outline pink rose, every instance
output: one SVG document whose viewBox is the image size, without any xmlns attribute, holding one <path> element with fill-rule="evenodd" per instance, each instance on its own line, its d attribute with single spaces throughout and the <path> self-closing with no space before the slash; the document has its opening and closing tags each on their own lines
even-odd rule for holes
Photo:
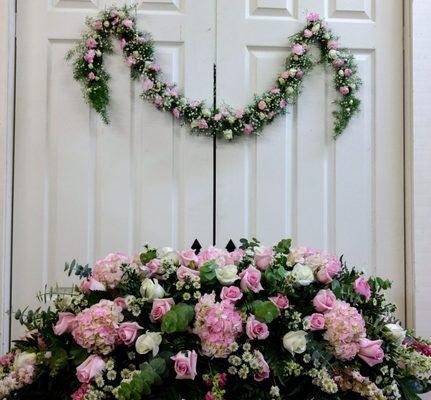
<svg viewBox="0 0 431 400">
<path fill-rule="evenodd" d="M 285 79 L 287 79 L 291 76 L 290 75 L 289 71 L 284 71 L 281 73 L 281 77 Z"/>
<path fill-rule="evenodd" d="M 76 375 L 78 379 L 81 383 L 89 383 L 96 375 L 98 373 L 104 370 L 106 365 L 103 359 L 97 355 L 91 355 L 80 365 L 76 368 Z"/>
<path fill-rule="evenodd" d="M 152 260 L 148 262 L 145 266 L 141 266 L 140 268 L 144 273 L 146 278 L 151 278 L 156 275 L 157 275 L 159 271 L 162 264 L 161 260 L 157 259 L 152 259 Z"/>
<path fill-rule="evenodd" d="M 239 288 L 235 286 L 224 286 L 221 291 L 221 292 L 220 296 L 221 300 L 225 300 L 233 302 L 235 302 L 239 300 L 243 297 L 243 295 Z"/>
<path fill-rule="evenodd" d="M 364 277 L 360 277 L 355 280 L 354 285 L 354 289 L 356 293 L 362 296 L 367 299 L 371 297 L 371 291 L 370 286 L 366 279 Z"/>
<path fill-rule="evenodd" d="M 197 265 L 199 260 L 198 256 L 196 255 L 194 250 L 193 249 L 189 249 L 189 250 L 182 251 L 180 254 L 183 265 L 187 267 L 189 264 L 193 263 Z"/>
<path fill-rule="evenodd" d="M 133 21 L 129 19 L 126 19 L 122 22 L 125 27 L 130 29 L 130 27 L 131 29 L 133 25 Z"/>
<path fill-rule="evenodd" d="M 124 49 L 127 44 L 127 42 L 123 37 L 120 41 L 120 48 L 123 49 Z"/>
<path fill-rule="evenodd" d="M 126 60 L 126 64 L 129 66 L 133 66 L 132 65 L 136 64 L 137 59 L 132 55 L 129 55 Z"/>
<path fill-rule="evenodd" d="M 295 77 L 298 79 L 302 79 L 302 78 L 304 74 L 305 73 L 301 70 L 298 70 L 296 73 Z"/>
<path fill-rule="evenodd" d="M 254 377 L 255 381 L 259 381 L 257 382 L 263 381 L 263 380 L 268 378 L 270 374 L 270 369 L 262 354 L 258 351 L 257 350 L 256 359 L 259 365 L 259 370 L 262 372 L 256 373 L 255 373 Z"/>
<path fill-rule="evenodd" d="M 178 108 L 174 108 L 172 111 L 173 116 L 177 119 L 180 117 L 180 110 Z"/>
<path fill-rule="evenodd" d="M 269 337 L 269 331 L 267 325 L 257 320 L 256 319 L 254 315 L 250 315 L 247 320 L 246 325 L 246 333 L 250 340 L 254 339 L 263 340 Z"/>
<path fill-rule="evenodd" d="M 286 101 L 283 99 L 281 99 L 279 105 L 281 109 L 282 107 L 282 109 L 286 107 Z"/>
<path fill-rule="evenodd" d="M 344 76 L 349 77 L 352 75 L 352 70 L 348 68 L 347 67 L 344 71 Z"/>
<path fill-rule="evenodd" d="M 364 338 L 359 340 L 360 349 L 358 355 L 358 356 L 371 367 L 375 365 L 383 362 L 384 352 L 381 348 L 382 340 L 371 340 Z"/>
<path fill-rule="evenodd" d="M 289 306 L 289 301 L 287 297 L 281 294 L 276 294 L 278 295 L 274 297 L 270 297 L 269 300 L 270 301 L 280 310 L 284 310 L 288 308 Z"/>
<path fill-rule="evenodd" d="M 304 36 L 307 38 L 311 38 L 313 36 L 313 32 L 309 29 L 305 29 L 304 32 Z"/>
<path fill-rule="evenodd" d="M 334 306 L 336 301 L 336 298 L 334 294 L 331 290 L 327 289 L 328 290 L 321 289 L 314 298 L 313 300 L 313 304 L 317 311 L 321 313 L 324 313 L 331 310 Z"/>
<path fill-rule="evenodd" d="M 235 117 L 238 119 L 242 118 L 244 114 L 244 109 L 237 109 L 235 112 Z"/>
<path fill-rule="evenodd" d="M 84 60 L 89 63 L 93 63 L 95 55 L 95 50 L 91 49 L 87 51 L 84 56 Z"/>
<path fill-rule="evenodd" d="M 304 53 L 304 47 L 300 44 L 297 43 L 293 45 L 291 50 L 293 54 L 298 55 L 303 55 Z"/>
<path fill-rule="evenodd" d="M 204 120 L 203 118 L 198 121 L 198 125 L 199 129 L 207 129 L 208 127 L 208 125 L 205 119 Z"/>
<path fill-rule="evenodd" d="M 90 80 L 94 80 L 96 77 L 96 75 L 92 72 L 91 71 L 88 75 L 88 79 Z"/>
<path fill-rule="evenodd" d="M 95 39 L 93 38 L 88 38 L 86 42 L 87 47 L 90 49 L 92 49 L 96 47 L 97 45 L 97 43 Z"/>
<path fill-rule="evenodd" d="M 339 90 L 341 94 L 345 95 L 348 94 L 350 90 L 349 89 L 347 86 L 341 86 Z"/>
<path fill-rule="evenodd" d="M 159 64 L 152 64 L 151 69 L 155 71 L 155 72 L 159 72 L 161 68 Z"/>
<path fill-rule="evenodd" d="M 200 274 L 198 270 L 194 270 L 186 267 L 184 266 L 180 266 L 177 270 L 177 277 L 179 280 L 183 280 L 187 277 L 186 276 L 192 277 L 195 276 L 199 276 Z"/>
<path fill-rule="evenodd" d="M 71 332 L 73 328 L 75 321 L 75 316 L 73 313 L 67 312 L 60 312 L 57 324 L 54 326 L 53 330 L 56 335 L 62 335 L 62 334 Z"/>
<path fill-rule="evenodd" d="M 259 102 L 258 105 L 258 109 L 262 111 L 266 108 L 267 104 L 266 106 L 265 100 L 264 102 L 263 100 Z"/>
<path fill-rule="evenodd" d="M 254 127 L 250 124 L 245 124 L 244 129 L 244 131 L 246 134 L 250 134 L 252 131 L 253 133 Z"/>
<path fill-rule="evenodd" d="M 329 42 L 328 40 L 327 48 L 330 49 L 336 49 L 334 50 L 338 49 L 338 42 L 334 40 L 330 40 Z"/>
<path fill-rule="evenodd" d="M 144 329 L 136 322 L 125 322 L 120 324 L 118 333 L 119 337 L 124 344 L 128 346 L 132 345 L 136 339 L 137 333 L 139 329 Z"/>
<path fill-rule="evenodd" d="M 344 60 L 339 58 L 333 61 L 333 66 L 339 68 L 343 66 L 345 62 L 344 61 Z"/>
<path fill-rule="evenodd" d="M 215 393 L 213 393 L 209 391 L 210 392 L 207 392 L 205 396 L 205 400 L 217 400 L 216 396 L 213 394 Z"/>
<path fill-rule="evenodd" d="M 82 281 L 80 286 L 82 293 L 86 293 L 90 291 L 106 291 L 106 288 L 104 284 L 98 281 L 92 277 L 89 278 L 89 279 Z"/>
<path fill-rule="evenodd" d="M 246 270 L 242 271 L 239 275 L 241 279 L 240 286 L 242 291 L 247 292 L 251 291 L 256 293 L 264 289 L 263 288 L 260 282 L 261 280 L 261 272 L 257 269 L 250 265 Z"/>
<path fill-rule="evenodd" d="M 122 310 L 126 309 L 126 305 L 125 298 L 121 297 L 117 297 L 119 298 L 115 298 L 114 301 L 113 301 L 116 306 L 121 308 Z"/>
<path fill-rule="evenodd" d="M 271 94 L 276 94 L 280 93 L 280 89 L 278 88 L 272 88 L 270 91 Z"/>
<path fill-rule="evenodd" d="M 180 352 L 176 355 L 170 358 L 175 362 L 174 367 L 176 374 L 176 379 L 189 379 L 194 380 L 197 374 L 196 368 L 197 360 L 197 353 L 193 350 L 186 353 Z"/>
<path fill-rule="evenodd" d="M 153 300 L 152 309 L 150 313 L 150 320 L 154 323 L 160 321 L 164 315 L 168 312 L 175 303 L 174 302 L 173 298 L 166 298 L 164 299 L 155 299 Z"/>
<path fill-rule="evenodd" d="M 332 282 L 334 276 L 336 276 L 341 270 L 341 265 L 340 261 L 334 258 L 330 259 L 326 265 L 320 268 L 317 274 L 317 278 L 320 282 L 324 284 L 328 284 Z"/>
<path fill-rule="evenodd" d="M 97 30 L 101 30 L 103 27 L 103 25 L 101 21 L 95 21 L 94 24 L 94 28 Z"/>
<path fill-rule="evenodd" d="M 319 18 L 319 14 L 314 12 L 312 12 L 307 16 L 307 20 L 310 22 L 316 22 Z"/>
<path fill-rule="evenodd" d="M 268 269 L 272 261 L 273 256 L 273 252 L 272 248 L 268 247 L 262 247 L 255 248 L 255 252 L 254 259 L 256 265 L 260 270 L 264 270 Z"/>
<path fill-rule="evenodd" d="M 150 78 L 149 80 L 148 78 L 144 80 L 143 85 L 143 90 L 146 91 L 150 90 L 154 87 L 154 83 Z"/>
<path fill-rule="evenodd" d="M 314 313 L 309 317 L 310 326 L 310 330 L 313 331 L 323 330 L 325 327 L 325 319 L 323 315 L 323 314 L 318 313 Z"/>
<path fill-rule="evenodd" d="M 213 118 L 215 122 L 216 121 L 217 122 L 221 120 L 222 116 L 222 115 L 221 113 L 217 113 Z"/>
</svg>

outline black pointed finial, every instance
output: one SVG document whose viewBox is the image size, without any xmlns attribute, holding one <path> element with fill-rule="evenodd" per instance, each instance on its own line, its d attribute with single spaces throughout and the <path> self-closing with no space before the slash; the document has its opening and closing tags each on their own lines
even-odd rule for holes
<svg viewBox="0 0 431 400">
<path fill-rule="evenodd" d="M 200 253 L 200 251 L 202 248 L 202 247 L 198 240 L 196 239 L 195 239 L 191 247 L 191 249 L 193 249 L 194 250 L 196 255 Z"/>
<path fill-rule="evenodd" d="M 226 246 L 226 250 L 229 252 L 233 252 L 236 248 L 236 247 L 233 241 L 232 240 L 231 238 Z"/>
</svg>

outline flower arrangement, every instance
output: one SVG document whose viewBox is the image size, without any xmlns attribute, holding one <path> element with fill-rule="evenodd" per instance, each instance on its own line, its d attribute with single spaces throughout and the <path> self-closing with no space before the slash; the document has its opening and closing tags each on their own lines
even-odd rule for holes
<svg viewBox="0 0 431 400">
<path fill-rule="evenodd" d="M 355 269 L 348 269 L 343 260 L 321 250 L 292 246 L 291 240 L 283 240 L 272 247 L 264 247 L 256 239 L 241 240 L 241 248 L 231 252 L 211 247 L 197 254 L 192 249 L 177 252 L 170 248 L 153 249 L 147 246 L 133 260 L 122 254 L 110 254 L 92 267 L 66 262 L 67 273 L 80 277 L 80 284 L 67 294 L 52 290 L 38 295 L 39 299 L 53 303 L 48 307 L 16 312 L 16 317 L 27 329 L 25 336 L 16 342 L 12 351 L 0 358 L 0 399 L 64 399 L 83 400 L 106 399 L 185 399 L 189 400 L 268 399 L 376 400 L 419 399 L 418 394 L 431 390 L 431 342 L 417 337 L 403 329 L 394 315 L 396 307 L 385 301 L 384 293 L 391 283 L 380 278 L 367 278 Z"/>
<path fill-rule="evenodd" d="M 304 77 L 310 72 L 316 63 L 320 62 L 330 65 L 335 74 L 334 85 L 340 97 L 335 101 L 337 109 L 334 113 L 334 137 L 340 135 L 347 126 L 352 117 L 359 109 L 360 100 L 355 95 L 361 82 L 357 74 L 357 66 L 353 57 L 347 50 L 339 48 L 337 37 L 332 33 L 327 24 L 315 13 L 310 14 L 303 29 L 291 37 L 290 44 L 291 51 L 286 60 L 285 69 L 277 78 L 274 87 L 262 94 L 256 95 L 253 101 L 245 107 L 236 110 L 231 107 L 209 109 L 202 101 L 189 100 L 179 92 L 174 82 L 163 81 L 161 68 L 154 60 L 154 46 L 149 33 L 137 29 L 134 8 L 126 6 L 122 8 L 111 7 L 100 13 L 97 17 L 87 19 L 87 29 L 77 47 L 69 52 L 67 58 L 74 60 L 74 78 L 82 84 L 84 95 L 87 101 L 101 116 L 107 124 L 109 120 L 107 109 L 109 102 L 109 76 L 104 68 L 103 59 L 104 54 L 113 53 L 112 36 L 119 40 L 126 64 L 130 67 L 132 79 L 141 81 L 143 89 L 142 98 L 155 105 L 158 109 L 171 113 L 173 117 L 190 126 L 192 132 L 212 136 L 216 135 L 228 140 L 243 135 L 258 134 L 279 115 L 285 114 L 287 105 L 296 103 L 301 90 Z M 314 44 L 320 49 L 321 56 L 320 60 L 314 60 L 309 51 Z"/>
</svg>

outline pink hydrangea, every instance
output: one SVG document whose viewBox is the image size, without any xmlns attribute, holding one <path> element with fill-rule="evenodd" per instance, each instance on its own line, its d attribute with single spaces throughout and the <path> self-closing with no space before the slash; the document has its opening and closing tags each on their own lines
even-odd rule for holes
<svg viewBox="0 0 431 400">
<path fill-rule="evenodd" d="M 107 354 L 112 351 L 119 340 L 118 334 L 120 323 L 123 320 L 122 309 L 113 302 L 108 300 L 101 300 L 100 302 L 84 310 L 76 316 L 75 323 L 72 334 L 77 344 L 89 351 L 103 354 Z"/>
<path fill-rule="evenodd" d="M 365 323 L 362 317 L 359 313 L 357 309 L 351 306 L 347 302 L 337 300 L 332 310 L 324 314 L 326 331 L 324 334 L 324 339 L 328 341 L 332 347 L 336 357 L 341 360 L 352 360 L 358 353 L 360 349 L 360 340 L 366 336 Z"/>
<path fill-rule="evenodd" d="M 232 252 L 228 252 L 228 251 L 224 249 L 220 249 L 213 246 L 211 246 L 205 250 L 201 251 L 197 257 L 197 262 L 198 266 L 201 266 L 207 262 L 213 260 L 220 266 L 231 265 L 238 265 L 239 262 L 244 252 L 243 250 L 236 250 Z"/>
<path fill-rule="evenodd" d="M 211 294 L 205 294 L 195 306 L 195 312 L 196 318 L 193 332 L 198 335 L 201 341 L 202 353 L 208 357 L 225 358 L 230 354 L 229 346 L 234 342 L 237 337 L 242 331 L 242 322 L 240 313 L 236 311 L 232 302 L 228 301 L 215 302 L 215 293 Z"/>
<path fill-rule="evenodd" d="M 122 264 L 130 264 L 131 260 L 125 255 L 121 253 L 110 253 L 104 258 L 97 261 L 93 269 L 92 273 L 92 277 L 99 282 L 103 284 L 108 288 L 112 289 L 116 287 L 121 281 L 124 272 L 121 268 Z"/>
</svg>

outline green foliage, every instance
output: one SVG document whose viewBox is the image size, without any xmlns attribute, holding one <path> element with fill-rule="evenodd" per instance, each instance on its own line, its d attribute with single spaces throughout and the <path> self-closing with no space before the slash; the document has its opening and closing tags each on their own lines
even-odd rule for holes
<svg viewBox="0 0 431 400">
<path fill-rule="evenodd" d="M 87 263 L 85 266 L 80 265 L 74 258 L 70 263 L 68 262 L 65 263 L 64 271 L 67 271 L 68 276 L 70 276 L 73 274 L 79 277 L 79 279 L 88 278 L 91 274 L 92 269 L 91 269 Z"/>
<path fill-rule="evenodd" d="M 169 333 L 182 332 L 186 331 L 189 325 L 194 317 L 194 309 L 192 305 L 187 304 L 183 303 L 175 304 L 163 317 L 162 322 L 162 332 Z"/>
<path fill-rule="evenodd" d="M 252 304 L 253 313 L 260 322 L 270 323 L 279 316 L 279 312 L 277 307 L 273 303 L 269 301 L 256 300 Z"/>
<path fill-rule="evenodd" d="M 157 257 L 157 250 L 155 249 L 149 249 L 146 251 L 141 253 L 140 256 L 140 260 L 143 265 L 147 264 L 149 262 L 155 258 Z"/>
<path fill-rule="evenodd" d="M 118 392 L 118 398 L 121 400 L 141 400 L 145 394 L 147 396 L 151 394 L 151 387 L 155 385 L 161 385 L 162 381 L 159 374 L 153 366 L 149 363 L 146 362 L 140 365 L 140 372 L 134 375 L 132 379 L 128 382 L 122 382 L 119 387 Z M 161 363 L 158 362 L 154 364 L 156 368 L 161 369 Z"/>
<path fill-rule="evenodd" d="M 217 283 L 216 272 L 216 268 L 217 270 L 218 266 L 214 260 L 211 260 L 203 265 L 200 269 L 200 278 L 202 283 L 212 284 Z"/>
</svg>

